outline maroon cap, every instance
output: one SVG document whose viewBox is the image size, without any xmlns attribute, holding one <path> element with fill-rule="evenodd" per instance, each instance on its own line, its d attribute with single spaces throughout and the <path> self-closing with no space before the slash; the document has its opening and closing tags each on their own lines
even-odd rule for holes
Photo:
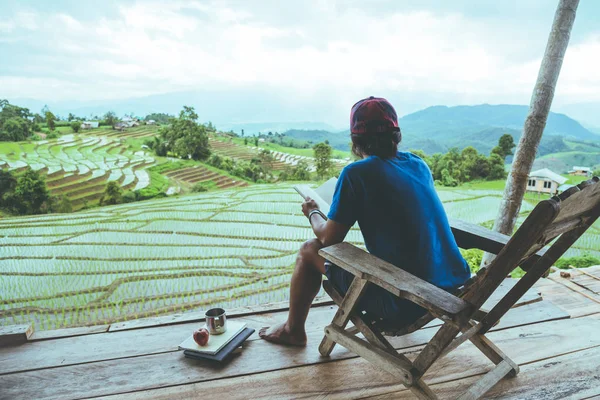
<svg viewBox="0 0 600 400">
<path fill-rule="evenodd" d="M 350 132 L 353 134 L 368 134 L 382 132 L 399 131 L 398 119 L 395 109 L 385 98 L 370 97 L 359 101 L 351 108 L 350 123 Z"/>
</svg>

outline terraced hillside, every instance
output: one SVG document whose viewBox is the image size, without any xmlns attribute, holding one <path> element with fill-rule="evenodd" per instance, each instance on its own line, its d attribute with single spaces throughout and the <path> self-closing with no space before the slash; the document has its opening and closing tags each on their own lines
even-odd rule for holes
<svg viewBox="0 0 600 400">
<path fill-rule="evenodd" d="M 262 149 L 261 147 L 251 147 L 242 145 L 219 138 L 209 137 L 211 147 L 214 152 L 220 155 L 249 162 L 252 159 L 257 157 Z M 273 169 L 277 171 L 285 169 L 288 166 L 293 166 L 297 165 L 299 161 L 303 160 L 308 162 L 310 171 L 314 173 L 315 169 L 313 165 L 314 161 L 314 158 L 305 156 L 295 155 L 277 151 L 271 151 L 275 161 L 273 164 Z M 347 164 L 349 162 L 345 160 L 332 159 L 333 163 L 341 167 Z"/>
<path fill-rule="evenodd" d="M 102 131 L 94 130 L 88 132 L 95 135 L 100 134 L 104 134 L 104 136 L 116 138 L 146 138 L 154 136 L 158 133 L 159 127 L 156 125 L 142 125 L 137 127 L 125 128 L 122 130 L 106 130 Z"/>
<path fill-rule="evenodd" d="M 124 190 L 135 190 L 147 187 L 150 183 L 150 176 L 144 169 L 154 164 L 154 158 L 146 152 L 141 151 L 133 153 L 127 150 L 126 145 L 119 139 L 103 136 L 66 135 L 54 140 L 45 140 L 29 143 L 7 143 L 0 147 L 0 166 L 13 170 L 18 170 L 29 166 L 33 169 L 46 174 L 47 185 L 53 194 L 64 194 L 70 198 L 75 208 L 88 203 L 94 203 L 100 198 L 107 182 L 116 180 Z"/>
<path fill-rule="evenodd" d="M 195 166 L 166 173 L 165 175 L 172 179 L 192 185 L 199 183 L 205 184 L 212 183 L 219 189 L 223 189 L 248 186 L 248 182 L 238 178 L 232 178 L 222 173 L 211 170 L 201 166 Z"/>
<path fill-rule="evenodd" d="M 74 214 L 0 219 L 0 325 L 17 324 L 32 321 L 40 329 L 97 324 L 217 306 L 228 308 L 288 299 L 288 286 L 297 250 L 303 241 L 313 236 L 312 232 L 300 209 L 300 199 L 290 185 L 256 185 L 251 187 L 112 206 Z M 500 201 L 501 192 L 488 190 L 440 190 L 439 194 L 450 216 L 476 223 L 486 223 L 493 219 Z M 581 239 L 568 255 L 589 253 L 600 257 L 600 224 Z M 347 240 L 362 245 L 361 232 L 353 227 Z M 525 213 L 533 206 L 527 203 L 522 207 Z"/>
</svg>

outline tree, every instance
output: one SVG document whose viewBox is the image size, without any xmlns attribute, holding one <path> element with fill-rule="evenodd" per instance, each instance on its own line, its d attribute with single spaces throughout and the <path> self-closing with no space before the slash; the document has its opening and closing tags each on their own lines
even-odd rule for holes
<svg viewBox="0 0 600 400">
<path fill-rule="evenodd" d="M 27 108 L 23 108 L 9 103 L 8 100 L 0 100 L 0 141 L 19 141 L 24 140 L 31 135 L 33 128 L 33 124 L 28 118 L 32 115 Z"/>
<path fill-rule="evenodd" d="M 116 181 L 111 181 L 106 184 L 105 190 L 100 200 L 100 205 L 110 205 L 119 204 L 123 202 L 123 193 L 121 188 Z"/>
<path fill-rule="evenodd" d="M 157 123 L 163 125 L 168 124 L 171 118 L 174 118 L 174 116 L 169 114 L 163 113 L 152 113 L 147 115 L 144 119 L 146 121 L 154 120 Z"/>
<path fill-rule="evenodd" d="M 500 137 L 498 145 L 492 149 L 491 153 L 498 154 L 504 161 L 508 155 L 513 155 L 512 149 L 515 147 L 514 140 L 512 136 L 508 134 L 505 134 Z"/>
<path fill-rule="evenodd" d="M 69 113 L 68 116 L 67 120 L 70 122 L 76 119 L 75 115 L 71 113 Z"/>
<path fill-rule="evenodd" d="M 45 120 L 47 125 L 50 130 L 55 130 L 55 126 L 56 116 L 50 111 L 46 111 L 45 116 Z"/>
<path fill-rule="evenodd" d="M 258 159 L 261 165 L 269 170 L 272 170 L 275 159 L 273 155 L 270 150 L 264 149 L 262 150 L 261 150 L 259 154 Z"/>
<path fill-rule="evenodd" d="M 4 121 L 0 130 L 0 141 L 22 141 L 26 139 L 31 133 L 30 128 L 30 124 L 26 120 L 19 118 L 15 117 Z"/>
<path fill-rule="evenodd" d="M 5 201 L 5 197 L 11 193 L 12 193 L 17 183 L 17 179 L 11 172 L 6 170 L 0 169 L 0 207 L 4 207 L 9 208 L 8 204 Z"/>
<path fill-rule="evenodd" d="M 598 168 L 593 171 L 593 176 L 600 176 L 600 168 Z"/>
<path fill-rule="evenodd" d="M 171 118 L 170 125 L 161 129 L 159 143 L 155 144 L 154 148 L 157 155 L 165 155 L 171 152 L 181 158 L 191 158 L 195 160 L 206 160 L 210 155 L 210 146 L 208 140 L 207 128 L 203 125 L 197 122 L 198 116 L 192 107 L 184 106 L 178 118 Z"/>
<path fill-rule="evenodd" d="M 505 179 L 507 175 L 504 165 L 504 159 L 499 156 L 499 155 L 494 153 L 490 155 L 489 162 L 489 171 L 488 180 L 494 180 Z"/>
<path fill-rule="evenodd" d="M 305 160 L 300 160 L 295 167 L 294 167 L 292 172 L 293 180 L 305 181 L 310 179 L 310 175 L 309 166 L 308 162 Z"/>
<path fill-rule="evenodd" d="M 74 132 L 77 133 L 80 131 L 81 126 L 81 122 L 77 121 L 72 121 L 70 125 Z"/>
<path fill-rule="evenodd" d="M 62 195 L 54 197 L 52 203 L 52 211 L 58 213 L 69 213 L 73 211 L 72 204 L 71 200 L 64 194 L 62 194 Z"/>
<path fill-rule="evenodd" d="M 244 129 L 241 129 L 241 136 L 244 137 L 245 131 L 244 133 Z"/>
<path fill-rule="evenodd" d="M 255 146 L 256 147 L 258 147 L 259 143 L 259 140 L 256 136 L 254 140 Z"/>
<path fill-rule="evenodd" d="M 105 113 L 103 117 L 104 121 L 105 124 L 110 126 L 114 129 L 115 126 L 118 121 L 118 119 L 115 113 L 116 112 L 110 111 L 106 113 Z"/>
<path fill-rule="evenodd" d="M 247 147 L 248 143 L 248 139 L 246 138 L 244 138 L 244 145 L 246 145 Z"/>
<path fill-rule="evenodd" d="M 328 144 L 322 143 L 318 143 L 313 147 L 315 162 L 316 172 L 320 179 L 322 179 L 327 176 L 330 172 L 333 166 L 331 160 L 332 148 Z"/>
<path fill-rule="evenodd" d="M 50 195 L 46 186 L 45 179 L 38 172 L 28 168 L 26 171 L 18 176 L 13 191 L 3 194 L 4 203 L 6 207 L 19 214 L 38 214 L 44 212 L 44 207 L 47 206 L 50 199 Z"/>
<path fill-rule="evenodd" d="M 553 23 L 532 96 L 529 112 L 524 124 L 523 134 L 520 139 L 510 173 L 507 179 L 502 202 L 493 229 L 498 232 L 510 235 L 513 231 L 516 219 L 519 213 L 527 182 L 546 123 L 551 106 L 557 81 L 568 44 L 579 0 L 559 0 Z M 488 264 L 495 257 L 490 254 L 486 254 L 481 264 Z"/>
</svg>

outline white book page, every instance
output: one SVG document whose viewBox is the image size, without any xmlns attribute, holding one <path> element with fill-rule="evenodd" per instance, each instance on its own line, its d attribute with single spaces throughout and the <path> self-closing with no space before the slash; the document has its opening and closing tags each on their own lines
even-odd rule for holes
<svg viewBox="0 0 600 400">
<path fill-rule="evenodd" d="M 293 188 L 305 199 L 309 197 L 315 201 L 319 207 L 320 210 L 326 215 L 329 213 L 330 205 L 332 201 L 337 181 L 337 178 L 332 178 L 319 187 L 315 189 L 312 188 L 308 185 L 297 185 Z"/>
</svg>

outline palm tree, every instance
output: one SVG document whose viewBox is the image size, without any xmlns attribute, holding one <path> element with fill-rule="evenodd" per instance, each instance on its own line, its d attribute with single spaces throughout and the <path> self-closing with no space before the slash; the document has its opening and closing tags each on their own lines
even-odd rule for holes
<svg viewBox="0 0 600 400">
<path fill-rule="evenodd" d="M 575 18 L 579 0 L 559 0 L 552 27 L 531 99 L 529 112 L 524 124 L 523 133 L 519 142 L 511 170 L 508 176 L 499 212 L 494 224 L 494 230 L 504 234 L 511 235 L 518 215 L 525 192 L 527 180 L 532 167 L 552 103 L 557 82 Z M 482 264 L 487 264 L 495 257 L 490 254 L 485 254 Z"/>
</svg>

